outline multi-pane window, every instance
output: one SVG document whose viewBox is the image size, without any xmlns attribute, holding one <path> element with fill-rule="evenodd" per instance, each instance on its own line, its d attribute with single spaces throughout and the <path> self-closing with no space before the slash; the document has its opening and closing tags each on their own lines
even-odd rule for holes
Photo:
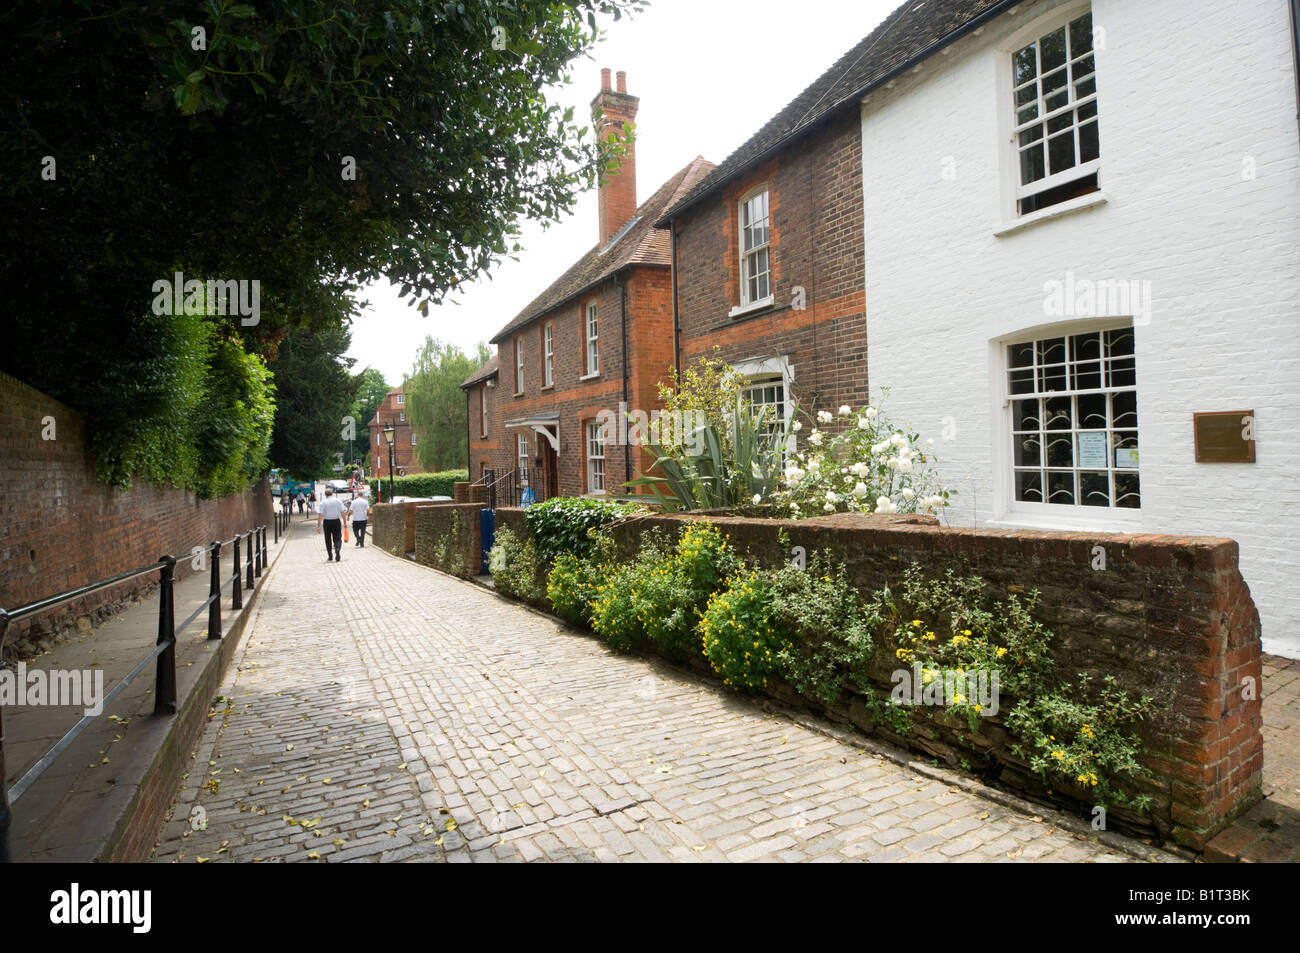
<svg viewBox="0 0 1300 953">
<path fill-rule="evenodd" d="M 1089 11 L 1012 53 L 1015 121 L 1014 132 L 1018 162 L 1017 197 L 1021 214 L 1047 207 L 1096 189 L 1099 160 L 1098 110 L 1094 62 L 1092 17 Z"/>
<path fill-rule="evenodd" d="M 1134 336 L 1132 327 L 1023 342 L 1008 346 L 1008 393 L 1012 414 L 1012 459 L 1014 500 L 1025 502 L 1132 509 L 1140 508 Z"/>
<path fill-rule="evenodd" d="M 543 329 L 543 367 L 544 377 L 543 382 L 544 386 L 552 386 L 554 382 L 554 364 L 553 323 L 547 323 Z"/>
<path fill-rule="evenodd" d="M 586 346 L 586 375 L 596 375 L 599 370 L 598 331 L 598 314 L 597 303 L 593 301 L 587 305 L 586 310 L 585 332 Z"/>
<path fill-rule="evenodd" d="M 529 449 L 527 436 L 520 434 L 517 437 L 517 451 L 518 467 L 520 471 L 521 479 L 521 485 L 527 485 L 527 475 L 529 464 Z"/>
<path fill-rule="evenodd" d="M 756 379 L 743 388 L 741 395 L 746 406 L 755 416 L 763 412 L 763 431 L 768 434 L 776 433 L 783 429 L 786 405 L 784 380 L 780 377 Z"/>
<path fill-rule="evenodd" d="M 516 395 L 524 392 L 524 361 L 523 342 L 522 338 L 516 338 L 514 344 L 516 372 Z"/>
<path fill-rule="evenodd" d="M 417 435 L 413 430 L 410 435 L 410 442 L 412 446 L 417 446 Z"/>
<path fill-rule="evenodd" d="M 405 399 L 405 394 L 396 394 L 396 403 L 399 405 L 404 405 Z"/>
<path fill-rule="evenodd" d="M 486 384 L 479 387 L 480 401 L 480 437 L 487 437 L 486 407 Z"/>
<path fill-rule="evenodd" d="M 587 451 L 588 493 L 604 493 L 606 489 L 605 482 L 605 441 L 604 424 L 600 422 L 588 422 L 587 427 Z"/>
<path fill-rule="evenodd" d="M 400 412 L 402 413 L 399 413 L 399 422 L 405 422 L 406 418 L 404 412 Z"/>
<path fill-rule="evenodd" d="M 770 295 L 770 221 L 767 190 L 763 190 L 742 201 L 740 207 L 741 259 L 741 306 L 761 301 Z"/>
</svg>

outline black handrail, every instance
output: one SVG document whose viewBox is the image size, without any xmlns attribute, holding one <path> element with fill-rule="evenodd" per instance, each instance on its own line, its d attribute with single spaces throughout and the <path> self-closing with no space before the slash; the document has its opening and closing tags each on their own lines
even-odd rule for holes
<svg viewBox="0 0 1300 953">
<path fill-rule="evenodd" d="M 45 598 L 11 611 L 0 608 L 0 656 L 10 624 L 118 584 L 155 572 L 159 573 L 159 603 L 157 645 L 104 697 L 97 715 L 85 715 L 10 788 L 5 785 L 3 726 L 0 717 L 0 864 L 10 861 L 8 836 L 11 819 L 11 805 L 29 789 L 59 756 L 152 661 L 157 661 L 154 692 L 156 714 L 175 715 L 177 706 L 177 690 L 175 650 L 177 637 L 204 609 L 208 610 L 208 639 L 222 639 L 220 596 L 227 585 L 232 585 L 232 612 L 243 609 L 240 558 L 241 541 L 248 547 L 247 585 L 251 592 L 255 573 L 261 577 L 264 562 L 269 566 L 266 544 L 266 524 L 226 541 L 212 541 L 207 548 L 212 560 L 208 597 L 179 627 L 174 624 L 174 568 L 178 557 L 168 555 L 151 565 L 134 569 Z M 222 582 L 220 570 L 221 548 L 229 543 L 234 545 L 233 572 Z"/>
</svg>

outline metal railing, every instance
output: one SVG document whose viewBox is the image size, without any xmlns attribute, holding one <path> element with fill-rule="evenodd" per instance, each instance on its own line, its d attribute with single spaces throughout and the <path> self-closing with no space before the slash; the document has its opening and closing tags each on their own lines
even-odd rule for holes
<svg viewBox="0 0 1300 953">
<path fill-rule="evenodd" d="M 154 715 L 175 715 L 177 704 L 175 639 L 206 609 L 208 613 L 208 640 L 222 639 L 221 593 L 230 585 L 232 613 L 243 609 L 243 589 L 253 591 L 257 579 L 269 565 L 265 523 L 224 542 L 215 541 L 180 558 L 190 558 L 205 551 L 211 561 L 208 597 L 179 626 L 175 626 L 174 569 L 179 557 L 163 555 L 156 564 L 140 567 L 40 600 L 11 611 L 0 608 L 0 656 L 9 626 L 80 598 L 155 572 L 159 573 L 158 635 L 155 648 L 106 694 L 99 706 L 99 715 L 85 715 L 9 788 L 5 787 L 3 723 L 0 717 L 0 863 L 10 861 L 8 838 L 12 806 L 92 722 L 106 711 L 110 703 L 155 660 Z M 232 571 L 222 580 L 220 561 L 223 547 L 233 545 Z M 241 569 L 241 548 L 247 561 Z"/>
<path fill-rule="evenodd" d="M 495 510 L 499 506 L 517 507 L 523 505 L 524 490 L 532 488 L 535 502 L 541 502 L 545 497 L 545 487 L 533 484 L 529 474 L 536 472 L 525 466 L 510 470 L 487 485 L 487 508 Z"/>
</svg>

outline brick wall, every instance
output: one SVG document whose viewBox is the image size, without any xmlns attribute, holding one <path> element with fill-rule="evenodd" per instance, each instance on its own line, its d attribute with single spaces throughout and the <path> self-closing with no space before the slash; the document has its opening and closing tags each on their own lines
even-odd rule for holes
<svg viewBox="0 0 1300 953">
<path fill-rule="evenodd" d="M 785 355 L 791 368 L 790 392 L 806 412 L 865 402 L 867 398 L 866 323 L 864 303 L 863 222 L 860 127 L 855 113 L 837 119 L 753 170 L 701 205 L 688 209 L 676 223 L 680 361 L 682 369 L 719 348 L 718 357 L 731 363 Z M 756 315 L 728 318 L 729 311 L 740 304 L 738 203 L 743 195 L 766 184 L 771 222 L 771 283 L 775 306 Z M 803 288 L 804 307 L 796 308 L 796 288 Z"/>
<path fill-rule="evenodd" d="M 1262 772 L 1260 618 L 1238 568 L 1237 543 L 1220 538 L 1056 533 L 1022 530 L 953 529 L 934 525 L 932 518 L 842 515 L 796 522 L 714 517 L 739 552 L 767 566 L 789 558 L 776 541 L 780 529 L 809 554 L 826 548 L 847 565 L 853 584 L 864 593 L 897 583 L 913 560 L 935 575 L 950 569 L 980 575 L 998 598 L 1037 589 L 1042 598 L 1033 615 L 1053 633 L 1052 653 L 1060 672 L 1114 675 L 1122 688 L 1154 699 L 1154 717 L 1137 728 L 1144 745 L 1141 761 L 1155 779 L 1137 788 L 1154 802 L 1146 816 L 1113 805 L 1108 811 L 1112 828 L 1169 839 L 1197 849 L 1261 796 Z M 901 736 L 872 721 L 860 699 L 847 691 L 826 714 L 956 766 L 963 757 L 993 757 L 996 781 L 1031 797 L 1092 816 L 1076 792 L 1047 788 L 1008 750 L 973 744 L 970 734 L 933 725 L 931 730 Z M 642 534 L 658 528 L 675 537 L 686 518 L 660 515 L 620 524 L 613 532 L 626 552 L 636 551 Z M 496 524 L 526 539 L 529 534 L 520 509 L 498 509 Z M 882 695 L 888 694 L 893 659 L 882 659 L 872 674 Z M 802 706 L 812 703 L 777 685 L 771 694 Z M 1098 546 L 1105 552 L 1105 569 L 1093 570 Z M 994 722 L 985 734 L 995 738 L 1001 730 Z"/>
<path fill-rule="evenodd" d="M 215 500 L 200 500 L 191 492 L 139 482 L 127 491 L 98 483 L 85 448 L 85 424 L 78 413 L 13 378 L 0 373 L 0 573 L 0 605 L 10 609 L 123 571 L 156 562 L 160 556 L 188 554 L 193 546 L 228 539 L 255 526 L 273 522 L 273 503 L 265 480 L 244 493 Z M 109 606 L 146 587 L 155 577 L 145 577 L 63 606 L 12 627 L 7 642 L 53 630 L 82 615 L 103 613 Z M 176 563 L 176 578 L 184 578 L 192 571 L 189 559 Z M 51 417 L 54 439 L 41 439 Z"/>
<path fill-rule="evenodd" d="M 468 578 L 478 574 L 482 556 L 480 518 L 481 504 L 448 504 L 423 506 L 414 510 L 416 562 L 439 570 Z"/>
</svg>

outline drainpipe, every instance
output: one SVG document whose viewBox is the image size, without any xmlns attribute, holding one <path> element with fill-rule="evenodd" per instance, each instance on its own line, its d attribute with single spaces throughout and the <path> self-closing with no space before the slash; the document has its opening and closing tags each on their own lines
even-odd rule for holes
<svg viewBox="0 0 1300 953">
<path fill-rule="evenodd" d="M 472 483 L 473 481 L 470 463 L 471 456 L 470 451 L 470 389 L 465 389 L 466 401 L 466 430 L 465 457 L 468 481 Z M 484 383 L 479 386 L 485 386 Z"/>
<path fill-rule="evenodd" d="M 668 224 L 670 233 L 671 253 L 673 332 L 674 367 L 678 380 L 681 374 L 680 353 L 679 311 L 678 294 L 677 254 L 675 220 L 670 219 Z M 1300 0 L 1296 0 L 1299 4 Z"/>
<path fill-rule="evenodd" d="M 626 408 L 629 396 L 629 379 L 627 345 L 627 316 L 626 312 L 627 292 L 626 282 L 617 273 L 613 276 L 615 284 L 620 288 L 621 296 L 620 306 L 622 349 L 622 401 Z M 630 467 L 630 443 L 623 441 L 624 451 L 625 477 L 630 481 L 633 477 Z"/>
<path fill-rule="evenodd" d="M 1297 120 L 1300 125 L 1300 0 L 1291 0 L 1289 6 L 1293 48 L 1293 60 L 1295 73 L 1297 105 Z"/>
</svg>

